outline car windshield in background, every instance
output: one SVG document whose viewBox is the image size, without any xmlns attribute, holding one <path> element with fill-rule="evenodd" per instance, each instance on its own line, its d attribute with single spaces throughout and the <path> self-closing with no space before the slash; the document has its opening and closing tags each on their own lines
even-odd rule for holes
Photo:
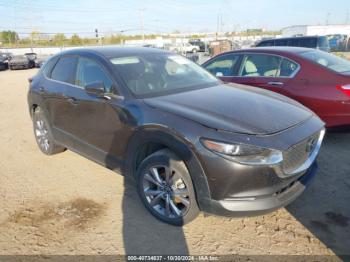
<svg viewBox="0 0 350 262">
<path fill-rule="evenodd" d="M 146 54 L 148 55 L 111 58 L 110 60 L 117 72 L 121 77 L 129 89 L 137 96 L 153 96 L 160 95 L 165 93 L 190 90 L 190 89 L 210 86 L 216 84 L 218 80 L 205 70 L 198 65 L 179 55 L 165 54 Z"/>
<path fill-rule="evenodd" d="M 307 59 L 317 63 L 321 65 L 338 73 L 345 74 L 350 74 L 350 61 L 347 60 L 328 53 L 316 50 L 314 51 L 308 51 L 300 53 L 301 56 Z"/>
</svg>

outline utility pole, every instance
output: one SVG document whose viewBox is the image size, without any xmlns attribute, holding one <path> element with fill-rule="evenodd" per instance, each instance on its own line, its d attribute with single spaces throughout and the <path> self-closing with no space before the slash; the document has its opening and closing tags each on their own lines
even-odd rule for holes
<svg viewBox="0 0 350 262">
<path fill-rule="evenodd" d="M 141 26 L 142 40 L 144 44 L 145 41 L 144 26 L 144 11 L 147 9 L 145 8 L 141 8 L 139 9 L 140 21 Z"/>
<path fill-rule="evenodd" d="M 329 22 L 330 12 L 328 12 L 326 18 L 326 25 L 329 25 Z"/>
</svg>

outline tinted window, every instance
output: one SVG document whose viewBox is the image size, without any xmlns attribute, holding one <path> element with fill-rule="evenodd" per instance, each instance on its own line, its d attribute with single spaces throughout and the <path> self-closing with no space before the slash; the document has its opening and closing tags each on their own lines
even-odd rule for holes
<svg viewBox="0 0 350 262">
<path fill-rule="evenodd" d="M 263 41 L 261 42 L 256 46 L 261 47 L 270 46 L 274 46 L 274 44 L 273 40 L 268 40 L 270 41 Z"/>
<path fill-rule="evenodd" d="M 298 39 L 294 38 L 289 39 L 287 41 L 287 45 L 290 46 L 298 47 L 300 43 L 299 43 Z"/>
<path fill-rule="evenodd" d="M 300 47 L 315 48 L 317 47 L 317 38 L 300 38 L 299 41 L 300 44 L 299 45 Z"/>
<path fill-rule="evenodd" d="M 88 84 L 96 82 L 101 82 L 104 84 L 105 90 L 109 94 L 112 90 L 113 82 L 106 72 L 105 71 L 101 66 L 101 65 L 97 63 L 90 59 L 82 58 L 81 59 L 80 57 L 78 66 L 77 73 L 76 85 L 83 87 L 84 87 Z"/>
<path fill-rule="evenodd" d="M 241 68 L 240 72 L 240 76 L 249 77 L 274 77 L 278 76 L 279 72 L 280 63 L 282 58 L 277 56 L 272 55 L 258 54 L 248 54 L 250 55 L 245 55 Z"/>
<path fill-rule="evenodd" d="M 280 40 L 275 40 L 275 46 L 287 46 L 287 41 L 289 40 L 283 39 L 278 39 Z"/>
<path fill-rule="evenodd" d="M 77 58 L 72 56 L 64 56 L 66 57 L 61 57 L 52 71 L 51 76 L 52 79 L 63 82 L 74 84 L 75 78 L 75 72 L 77 60 Z"/>
<path fill-rule="evenodd" d="M 289 77 L 293 75 L 298 69 L 299 65 L 294 62 L 288 59 L 284 58 L 282 61 L 279 72 L 276 76 L 285 77 Z"/>
<path fill-rule="evenodd" d="M 50 77 L 50 73 L 53 67 L 57 61 L 58 58 L 56 57 L 54 57 L 45 62 L 43 66 L 42 67 L 42 71 L 45 76 Z"/>
<path fill-rule="evenodd" d="M 311 51 L 304 52 L 299 54 L 305 58 L 322 66 L 332 70 L 339 73 L 350 74 L 350 61 L 325 52 L 316 50 Z"/>
<path fill-rule="evenodd" d="M 205 67 L 208 71 L 214 75 L 219 76 L 231 76 L 235 75 L 233 71 L 234 68 L 237 63 L 239 56 L 240 55 L 225 55 L 219 57 L 215 59 L 205 66 Z"/>
</svg>

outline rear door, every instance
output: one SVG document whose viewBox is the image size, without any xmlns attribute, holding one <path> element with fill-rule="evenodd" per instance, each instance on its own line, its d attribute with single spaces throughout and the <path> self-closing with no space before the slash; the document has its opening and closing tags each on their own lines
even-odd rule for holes
<svg viewBox="0 0 350 262">
<path fill-rule="evenodd" d="M 70 134 L 72 132 L 72 128 L 71 124 L 73 120 L 72 118 L 72 114 L 74 107 L 74 102 L 70 96 L 69 98 L 69 91 L 73 86 L 75 79 L 75 75 L 77 63 L 77 56 L 66 55 L 61 57 L 60 57 L 50 73 L 48 73 L 46 81 L 40 86 L 40 93 L 45 94 L 45 106 L 55 139 L 64 144 L 69 146 L 73 143 L 66 134 Z"/>
<path fill-rule="evenodd" d="M 290 95 L 289 88 L 291 81 L 299 69 L 299 65 L 295 62 L 287 58 L 281 56 L 269 54 L 253 53 L 248 53 L 243 55 L 237 77 L 232 78 L 232 82 L 244 84 L 259 87 L 286 95 Z"/>
</svg>

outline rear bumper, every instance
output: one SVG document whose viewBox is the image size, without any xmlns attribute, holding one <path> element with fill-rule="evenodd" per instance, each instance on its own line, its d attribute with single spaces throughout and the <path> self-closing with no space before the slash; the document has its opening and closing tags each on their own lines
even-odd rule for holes
<svg viewBox="0 0 350 262">
<path fill-rule="evenodd" d="M 262 196 L 258 194 L 247 197 L 227 199 L 221 200 L 207 199 L 206 204 L 202 211 L 223 216 L 237 217 L 250 216 L 254 216 L 264 214 L 285 206 L 294 201 L 297 197 L 301 195 L 317 172 L 318 167 L 315 161 L 312 166 L 308 169 L 306 173 L 299 177 L 297 177 L 287 185 L 272 194 Z"/>
<path fill-rule="evenodd" d="M 13 69 L 27 69 L 31 67 L 27 64 L 10 64 L 10 67 Z"/>
</svg>

